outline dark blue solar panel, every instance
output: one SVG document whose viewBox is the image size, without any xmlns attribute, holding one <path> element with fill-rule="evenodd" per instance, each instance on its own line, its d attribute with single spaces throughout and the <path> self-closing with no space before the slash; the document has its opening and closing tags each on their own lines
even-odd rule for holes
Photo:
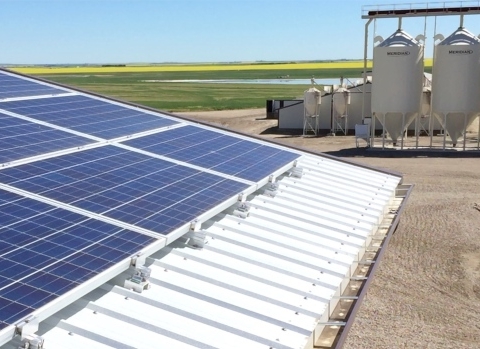
<svg viewBox="0 0 480 349">
<path fill-rule="evenodd" d="M 124 143 L 130 146 L 192 164 L 249 180 L 258 181 L 268 176 L 277 170 L 298 158 L 298 154 L 280 149 L 231 136 L 218 132 L 208 130 L 193 126 L 187 126 L 130 140 Z"/>
<path fill-rule="evenodd" d="M 133 224 L 163 234 L 167 234 L 242 191 L 247 185 L 236 181 L 230 180 L 214 175 L 112 146 L 105 146 L 10 168 L 0 171 L 0 181 L 31 192 L 35 193 L 128 223 Z"/>
<path fill-rule="evenodd" d="M 47 122 L 74 130 L 106 139 L 111 139 L 172 125 L 178 123 L 169 119 L 147 113 L 141 109 L 129 108 L 84 96 L 77 95 L 54 98 L 47 98 L 6 102 L 0 103 L 0 108 L 39 120 Z"/>
<path fill-rule="evenodd" d="M 19 97 L 37 96 L 44 95 L 51 95 L 55 94 L 66 93 L 67 91 L 57 88 L 22 78 L 18 76 L 9 75 L 0 71 L 0 99 Z"/>
<path fill-rule="evenodd" d="M 127 230 L 28 198 L 0 190 L 0 329 L 13 324 L 37 309 L 109 268 L 120 261 L 131 256 L 155 241 L 155 239 L 138 233 Z"/>
<path fill-rule="evenodd" d="M 62 131 L 7 115 L 0 113 L 0 164 L 33 156 L 85 145 L 95 141 Z"/>
</svg>

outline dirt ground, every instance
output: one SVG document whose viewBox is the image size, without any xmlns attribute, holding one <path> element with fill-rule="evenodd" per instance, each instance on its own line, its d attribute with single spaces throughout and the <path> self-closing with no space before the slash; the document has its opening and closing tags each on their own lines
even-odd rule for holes
<svg viewBox="0 0 480 349">
<path fill-rule="evenodd" d="M 252 110 L 186 113 L 177 113 L 232 129 L 253 134 L 282 143 L 322 152 L 366 164 L 398 171 L 404 174 L 404 183 L 414 183 L 415 187 L 402 217 L 399 228 L 393 237 L 379 269 L 349 335 L 345 348 L 351 349 L 370 348 L 480 348 L 480 212 L 473 207 L 475 203 L 480 203 L 480 153 L 461 154 L 445 157 L 437 152 L 430 154 L 396 154 L 393 159 L 390 152 L 372 152 L 355 149 L 354 136 L 318 137 L 303 137 L 297 134 L 283 134 L 276 129 L 277 121 L 265 119 L 265 109 L 250 109 Z"/>
</svg>

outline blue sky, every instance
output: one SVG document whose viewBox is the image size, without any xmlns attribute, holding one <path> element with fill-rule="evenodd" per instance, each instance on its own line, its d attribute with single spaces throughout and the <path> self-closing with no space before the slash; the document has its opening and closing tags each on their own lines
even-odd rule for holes
<svg viewBox="0 0 480 349">
<path fill-rule="evenodd" d="M 270 61 L 332 59 L 355 59 L 363 57 L 364 20 L 360 19 L 362 5 L 411 3 L 416 1 L 300 0 L 0 0 L 0 63 L 23 64 L 170 62 L 216 62 L 265 60 Z M 459 17 L 437 17 L 437 32 L 448 35 L 459 26 Z M 403 28 L 413 36 L 424 33 L 424 18 L 404 19 Z M 376 34 L 386 37 L 396 29 L 397 20 L 377 20 Z M 426 56 L 432 57 L 434 19 L 430 17 L 427 21 L 427 43 Z M 480 16 L 466 16 L 464 25 L 476 35 L 480 34 Z"/>
</svg>

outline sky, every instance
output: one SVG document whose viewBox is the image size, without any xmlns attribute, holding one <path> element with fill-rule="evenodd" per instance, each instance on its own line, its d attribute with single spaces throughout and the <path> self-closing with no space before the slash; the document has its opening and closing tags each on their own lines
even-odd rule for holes
<svg viewBox="0 0 480 349">
<path fill-rule="evenodd" d="M 427 3 L 418 1 L 392 0 L 381 1 L 363 0 L 0 0 L 0 64 L 80 64 L 189 62 L 276 61 L 363 59 L 364 33 L 366 20 L 362 19 L 362 6 L 384 4 Z M 398 21 L 394 19 L 382 19 L 369 26 L 369 58 L 372 54 L 373 35 L 379 35 L 386 38 L 397 29 Z M 459 16 L 437 17 L 436 32 L 447 36 L 459 26 Z M 402 27 L 414 37 L 424 33 L 425 18 L 405 18 Z M 426 20 L 426 57 L 432 57 L 435 22 L 433 17 Z M 480 15 L 465 16 L 464 26 L 476 35 L 480 34 Z"/>
</svg>

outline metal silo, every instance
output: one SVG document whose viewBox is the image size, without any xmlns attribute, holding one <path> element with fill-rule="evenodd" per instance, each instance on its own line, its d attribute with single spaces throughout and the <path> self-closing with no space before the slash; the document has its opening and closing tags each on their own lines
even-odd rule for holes
<svg viewBox="0 0 480 349">
<path fill-rule="evenodd" d="M 402 147 L 403 145 L 403 132 L 416 117 L 421 107 L 423 84 L 423 45 L 404 31 L 400 29 L 374 48 L 373 59 L 372 109 L 373 116 L 378 119 L 391 139 L 395 146 L 398 138 L 402 136 Z"/>
<path fill-rule="evenodd" d="M 313 87 L 304 92 L 304 122 L 303 135 L 306 136 L 309 132 L 313 132 L 314 135 L 317 135 L 319 127 L 319 118 L 321 99 L 321 91 Z"/>
<path fill-rule="evenodd" d="M 432 111 L 450 138 L 454 147 L 458 141 L 463 135 L 466 129 L 480 113 L 480 40 L 464 28 L 460 27 L 452 34 L 439 43 L 435 49 L 432 88 Z"/>
<path fill-rule="evenodd" d="M 332 118 L 332 126 L 333 124 L 332 132 L 335 133 L 338 131 L 342 131 L 346 136 L 348 132 L 348 106 L 351 102 L 350 91 L 345 87 L 342 86 L 334 90 L 332 97 L 333 101 Z"/>
</svg>

